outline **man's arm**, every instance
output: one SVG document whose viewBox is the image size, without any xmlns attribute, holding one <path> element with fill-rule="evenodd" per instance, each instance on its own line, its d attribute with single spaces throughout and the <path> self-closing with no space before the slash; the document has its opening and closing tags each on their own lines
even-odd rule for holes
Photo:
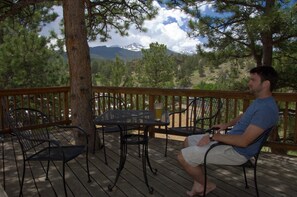
<svg viewBox="0 0 297 197">
<path fill-rule="evenodd" d="M 249 125 L 243 134 L 239 135 L 223 135 L 219 133 L 214 134 L 212 138 L 214 140 L 219 142 L 223 142 L 223 143 L 232 145 L 240 147 L 246 147 L 251 144 L 254 140 L 264 132 L 264 129 L 261 128 L 255 125 L 251 125 L 253 124 Z"/>
</svg>

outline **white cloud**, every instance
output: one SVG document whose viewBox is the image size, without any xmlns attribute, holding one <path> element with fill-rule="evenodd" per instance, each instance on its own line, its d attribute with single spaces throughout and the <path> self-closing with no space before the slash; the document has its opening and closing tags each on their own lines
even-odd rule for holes
<svg viewBox="0 0 297 197">
<path fill-rule="evenodd" d="M 54 31 L 58 34 L 61 34 L 59 24 L 61 21 L 63 17 L 63 10 L 61 6 L 53 6 L 53 11 L 57 13 L 59 15 L 56 20 L 48 24 L 42 28 L 41 34 L 44 35 L 48 35 L 49 30 L 50 31 Z"/>
<path fill-rule="evenodd" d="M 129 32 L 129 37 L 122 37 L 114 32 L 114 31 L 110 34 L 112 38 L 106 42 L 100 42 L 100 40 L 89 42 L 89 46 L 98 46 L 102 45 L 111 46 L 115 45 L 124 46 L 128 45 L 132 43 L 138 43 L 144 46 L 144 47 L 148 47 L 150 43 L 155 42 L 166 45 L 168 49 L 178 52 L 187 51 L 196 51 L 196 45 L 202 43 L 197 39 L 189 38 L 186 32 L 187 24 L 186 24 L 189 19 L 189 16 L 177 9 L 169 10 L 163 7 L 159 6 L 159 4 L 155 2 L 155 4 L 159 9 L 159 14 L 153 20 L 144 22 L 144 26 L 149 30 L 146 32 L 141 32 L 133 26 L 131 28 L 128 32 Z M 57 29 L 59 21 L 49 24 L 43 32 L 44 33 L 51 28 Z M 58 13 L 62 15 L 62 9 L 57 7 Z"/>
</svg>

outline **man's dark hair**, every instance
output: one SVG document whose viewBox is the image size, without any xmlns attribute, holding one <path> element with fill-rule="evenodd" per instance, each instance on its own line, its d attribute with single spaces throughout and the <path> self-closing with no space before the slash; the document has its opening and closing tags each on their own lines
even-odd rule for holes
<svg viewBox="0 0 297 197">
<path fill-rule="evenodd" d="M 278 79 L 278 75 L 274 68 L 270 66 L 259 66 L 250 70 L 250 73 L 253 74 L 258 74 L 260 77 L 262 82 L 266 80 L 268 80 L 270 83 L 270 91 L 273 91 L 276 87 L 276 86 Z"/>
</svg>

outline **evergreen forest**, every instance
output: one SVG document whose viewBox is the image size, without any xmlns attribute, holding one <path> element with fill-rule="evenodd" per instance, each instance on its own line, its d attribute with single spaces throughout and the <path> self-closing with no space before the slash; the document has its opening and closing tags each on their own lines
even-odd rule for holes
<svg viewBox="0 0 297 197">
<path fill-rule="evenodd" d="M 212 8 L 217 11 L 218 16 L 203 16 L 199 10 L 191 9 L 193 1 L 182 1 L 181 5 L 176 1 L 169 1 L 167 7 L 175 6 L 200 19 L 189 21 L 190 36 L 202 36 L 209 40 L 204 45 L 198 46 L 196 55 L 176 54 L 168 53 L 167 46 L 160 43 L 151 43 L 149 48 L 142 50 L 142 58 L 126 61 L 118 57 L 113 60 L 100 59 L 96 58 L 91 59 L 92 86 L 144 87 L 169 88 L 189 88 L 211 90 L 246 90 L 246 84 L 249 70 L 253 67 L 261 65 L 269 65 L 274 67 L 278 72 L 280 76 L 278 91 L 287 92 L 297 92 L 297 50 L 296 37 L 297 33 L 296 24 L 296 4 L 292 1 L 276 1 L 274 5 L 260 4 L 255 6 L 256 2 L 230 2 L 218 1 Z M 59 38 L 54 31 L 47 37 L 41 36 L 40 32 L 43 26 L 57 18 L 57 14 L 51 11 L 53 3 L 35 4 L 34 13 L 29 9 L 13 17 L 1 16 L 0 31 L 0 89 L 38 87 L 65 86 L 70 85 L 70 71 L 65 50 L 65 38 Z M 263 12 L 264 8 L 271 9 L 269 13 Z M 90 32 L 90 39 L 97 37 Z M 226 12 L 234 14 L 226 15 L 218 15 Z M 6 9 L 6 4 L 0 8 Z"/>
</svg>

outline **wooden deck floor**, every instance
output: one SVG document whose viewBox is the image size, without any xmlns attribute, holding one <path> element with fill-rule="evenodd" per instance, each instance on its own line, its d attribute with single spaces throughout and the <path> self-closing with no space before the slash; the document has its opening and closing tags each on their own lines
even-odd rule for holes
<svg viewBox="0 0 297 197">
<path fill-rule="evenodd" d="M 168 156 L 164 158 L 164 148 L 165 140 L 160 138 L 150 139 L 149 146 L 150 161 L 153 167 L 158 169 L 157 175 L 153 175 L 148 169 L 149 184 L 154 188 L 154 193 L 150 195 L 143 179 L 141 159 L 138 156 L 138 151 L 136 146 L 129 146 L 127 160 L 116 187 L 111 192 L 107 189 L 109 184 L 114 180 L 119 160 L 119 149 L 118 134 L 107 135 L 107 152 L 109 165 L 105 165 L 104 160 L 103 151 L 99 151 L 94 154 L 91 153 L 89 158 L 92 183 L 88 183 L 85 168 L 84 156 L 80 157 L 73 161 L 69 162 L 69 167 L 66 166 L 66 176 L 68 196 L 75 196 L 79 197 L 90 196 L 98 196 L 102 197 L 113 196 L 117 197 L 126 196 L 164 196 L 169 197 L 182 196 L 186 196 L 185 192 L 191 188 L 192 184 L 192 180 L 181 168 L 177 162 L 176 155 L 182 146 L 182 142 L 174 140 L 169 142 Z M 259 159 L 258 170 L 258 176 L 260 196 L 271 196 L 275 197 L 296 196 L 297 192 L 297 158 L 277 155 L 266 153 L 262 153 Z M 26 169 L 26 176 L 24 186 L 24 197 L 30 196 L 64 196 L 63 185 L 60 174 L 61 164 L 57 162 L 51 165 L 50 175 L 49 180 L 45 180 L 45 175 L 39 162 L 31 162 L 31 168 Z M 255 192 L 252 179 L 252 171 L 248 169 L 248 177 L 250 185 L 250 189 L 245 189 L 241 168 L 222 166 L 210 166 L 209 174 L 209 178 L 217 184 L 217 189 L 207 196 L 238 196 L 242 197 L 251 196 L 255 196 Z M 4 145 L 5 151 L 5 190 L 9 197 L 18 196 L 19 188 L 19 180 L 18 178 L 22 164 L 22 157 L 16 139 L 12 145 L 11 137 L 6 137 Z M 3 186 L 3 173 L 0 179 Z M 32 180 L 32 175 L 34 176 L 35 184 Z M 3 165 L 2 161 L 0 165 L 2 170 Z"/>
</svg>

